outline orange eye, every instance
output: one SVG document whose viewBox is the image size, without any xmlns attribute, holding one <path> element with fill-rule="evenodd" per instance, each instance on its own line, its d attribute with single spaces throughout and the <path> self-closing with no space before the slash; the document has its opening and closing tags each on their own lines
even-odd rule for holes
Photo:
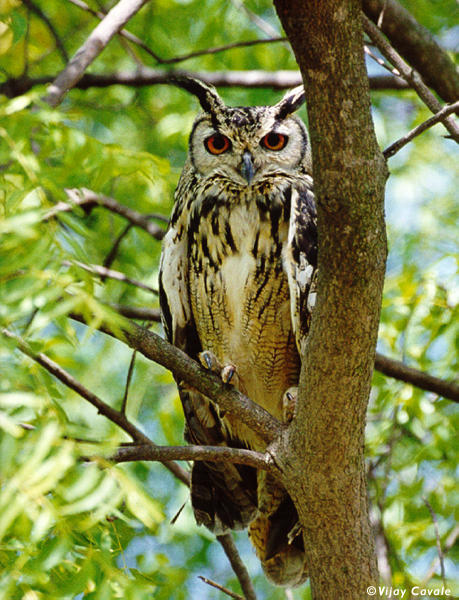
<svg viewBox="0 0 459 600">
<path fill-rule="evenodd" d="M 218 155 L 223 153 L 230 148 L 230 140 L 225 136 L 221 134 L 216 133 L 206 139 L 204 143 L 206 148 L 211 154 Z"/>
<path fill-rule="evenodd" d="M 271 132 L 262 138 L 262 145 L 266 148 L 273 151 L 278 151 L 284 148 L 288 140 L 288 136 L 275 132 Z"/>
</svg>

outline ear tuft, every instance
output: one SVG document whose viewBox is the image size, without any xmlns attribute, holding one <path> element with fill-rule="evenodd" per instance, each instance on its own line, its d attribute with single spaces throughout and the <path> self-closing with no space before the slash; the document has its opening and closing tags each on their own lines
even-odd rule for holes
<svg viewBox="0 0 459 600">
<path fill-rule="evenodd" d="M 168 82 L 184 89 L 197 97 L 204 111 L 211 114 L 212 116 L 216 116 L 225 106 L 222 100 L 214 87 L 196 78 L 194 78 L 184 75 L 173 74 L 168 78 Z"/>
<path fill-rule="evenodd" d="M 300 85 L 286 93 L 282 100 L 274 106 L 276 113 L 277 118 L 281 120 L 285 118 L 298 110 L 305 100 L 305 95 L 304 86 Z"/>
</svg>

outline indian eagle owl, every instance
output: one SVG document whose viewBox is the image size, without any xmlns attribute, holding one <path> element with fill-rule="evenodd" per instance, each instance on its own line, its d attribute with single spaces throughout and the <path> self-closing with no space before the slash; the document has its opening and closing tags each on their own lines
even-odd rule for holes
<svg viewBox="0 0 459 600">
<path fill-rule="evenodd" d="M 295 88 L 274 106 L 228 107 L 213 88 L 195 79 L 179 77 L 173 82 L 198 97 L 203 111 L 195 120 L 190 136 L 188 156 L 175 194 L 175 203 L 168 231 L 164 239 L 160 270 L 160 300 L 165 331 L 169 341 L 209 368 L 280 420 L 285 419 L 299 379 L 300 357 L 309 326 L 311 311 L 315 296 L 314 283 L 317 260 L 316 214 L 313 194 L 307 131 L 303 123 L 294 113 L 304 102 L 304 88 Z M 303 582 L 307 575 L 302 537 L 294 504 L 281 484 L 271 476 L 244 465 L 196 461 L 192 467 L 191 498 L 196 521 L 218 534 L 228 530 L 249 527 L 249 535 L 268 578 L 278 585 L 294 586 Z M 219 445 L 265 451 L 266 443 L 234 415 L 220 413 L 215 404 L 196 390 L 177 382 L 186 422 L 185 439 L 192 444 Z"/>
</svg>

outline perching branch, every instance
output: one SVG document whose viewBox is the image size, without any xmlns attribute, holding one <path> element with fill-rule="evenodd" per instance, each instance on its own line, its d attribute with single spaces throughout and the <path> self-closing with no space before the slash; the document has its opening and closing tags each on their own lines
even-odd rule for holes
<svg viewBox="0 0 459 600">
<path fill-rule="evenodd" d="M 440 111 L 413 129 L 404 136 L 387 147 L 383 152 L 386 159 L 391 157 L 397 153 L 404 146 L 417 136 L 436 124 L 443 121 L 447 116 L 459 110 L 459 100 L 453 104 L 444 106 Z"/>
<path fill-rule="evenodd" d="M 131 17 L 137 13 L 148 0 L 120 0 L 109 12 L 106 16 L 93 31 L 76 53 L 66 67 L 53 82 L 49 88 L 45 101 L 53 107 L 58 106 L 62 100 L 66 92 L 73 87 L 83 75 L 86 69 L 104 49 L 112 38 L 125 24 Z"/>
<path fill-rule="evenodd" d="M 441 104 L 434 95 L 424 83 L 419 75 L 415 70 L 408 66 L 402 58 L 390 44 L 376 25 L 364 15 L 362 15 L 364 28 L 365 32 L 377 47 L 381 53 L 399 72 L 403 78 L 416 92 L 420 98 L 434 114 L 439 112 L 443 108 Z M 459 127 L 450 115 L 442 121 L 444 125 L 455 141 L 459 143 Z"/>
<path fill-rule="evenodd" d="M 273 465 L 273 461 L 269 454 L 264 454 L 250 450 L 223 446 L 202 446 L 198 445 L 180 446 L 155 446 L 142 444 L 135 446 L 130 445 L 121 447 L 109 459 L 118 463 L 142 460 L 149 461 L 158 461 L 162 462 L 172 460 L 198 460 L 235 463 L 249 466 L 263 470 L 270 470 Z"/>
<path fill-rule="evenodd" d="M 238 71 L 217 71 L 213 72 L 205 71 L 188 71 L 178 70 L 168 71 L 146 67 L 142 67 L 132 71 L 121 71 L 113 73 L 95 74 L 85 74 L 73 87 L 84 90 L 93 87 L 107 87 L 113 85 L 124 85 L 134 87 L 141 87 L 160 84 L 167 84 L 172 76 L 179 74 L 198 78 L 217 87 L 268 88 L 282 90 L 300 85 L 302 81 L 299 71 L 283 70 L 272 72 L 260 70 Z M 25 93 L 34 87 L 52 82 L 56 76 L 52 75 L 32 78 L 25 75 L 15 78 L 11 78 L 0 84 L 0 94 L 12 98 Z M 398 78 L 390 76 L 369 76 L 371 90 L 403 90 L 409 87 L 406 83 Z"/>
<path fill-rule="evenodd" d="M 132 348 L 143 354 L 147 358 L 163 366 L 172 372 L 177 381 L 182 381 L 197 389 L 212 400 L 225 412 L 236 415 L 250 428 L 259 434 L 264 441 L 271 443 L 279 435 L 283 428 L 281 423 L 266 410 L 245 396 L 229 384 L 224 384 L 218 376 L 202 367 L 182 351 L 169 343 L 156 334 L 126 319 L 120 333 L 119 326 L 115 327 L 105 321 L 99 330 L 126 343 Z M 70 317 L 82 323 L 87 323 L 80 314 L 70 313 Z"/>
</svg>

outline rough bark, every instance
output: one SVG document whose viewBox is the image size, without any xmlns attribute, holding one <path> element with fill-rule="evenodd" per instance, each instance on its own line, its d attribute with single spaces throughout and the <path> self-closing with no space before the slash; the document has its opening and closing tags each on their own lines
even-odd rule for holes
<svg viewBox="0 0 459 600">
<path fill-rule="evenodd" d="M 276 9 L 293 48 L 305 82 L 318 210 L 319 250 L 318 296 L 303 363 L 296 417 L 280 445 L 273 450 L 287 488 L 296 503 L 303 528 L 313 596 L 315 600 L 336 599 L 361 600 L 367 597 L 367 586 L 377 584 L 378 575 L 368 513 L 363 451 L 365 418 L 373 368 L 385 268 L 386 246 L 383 206 L 384 187 L 387 174 L 385 163 L 377 144 L 371 119 L 368 81 L 365 70 L 359 1 L 355 0 L 317 0 L 301 1 L 275 0 Z"/>
<path fill-rule="evenodd" d="M 442 49 L 428 30 L 424 27 L 402 6 L 394 0 L 363 0 L 363 9 L 366 15 L 381 28 L 382 32 L 388 37 L 394 47 L 408 63 L 420 73 L 426 84 L 433 88 L 444 101 L 451 103 L 459 99 L 459 74 L 453 62 L 446 51 Z"/>
</svg>

